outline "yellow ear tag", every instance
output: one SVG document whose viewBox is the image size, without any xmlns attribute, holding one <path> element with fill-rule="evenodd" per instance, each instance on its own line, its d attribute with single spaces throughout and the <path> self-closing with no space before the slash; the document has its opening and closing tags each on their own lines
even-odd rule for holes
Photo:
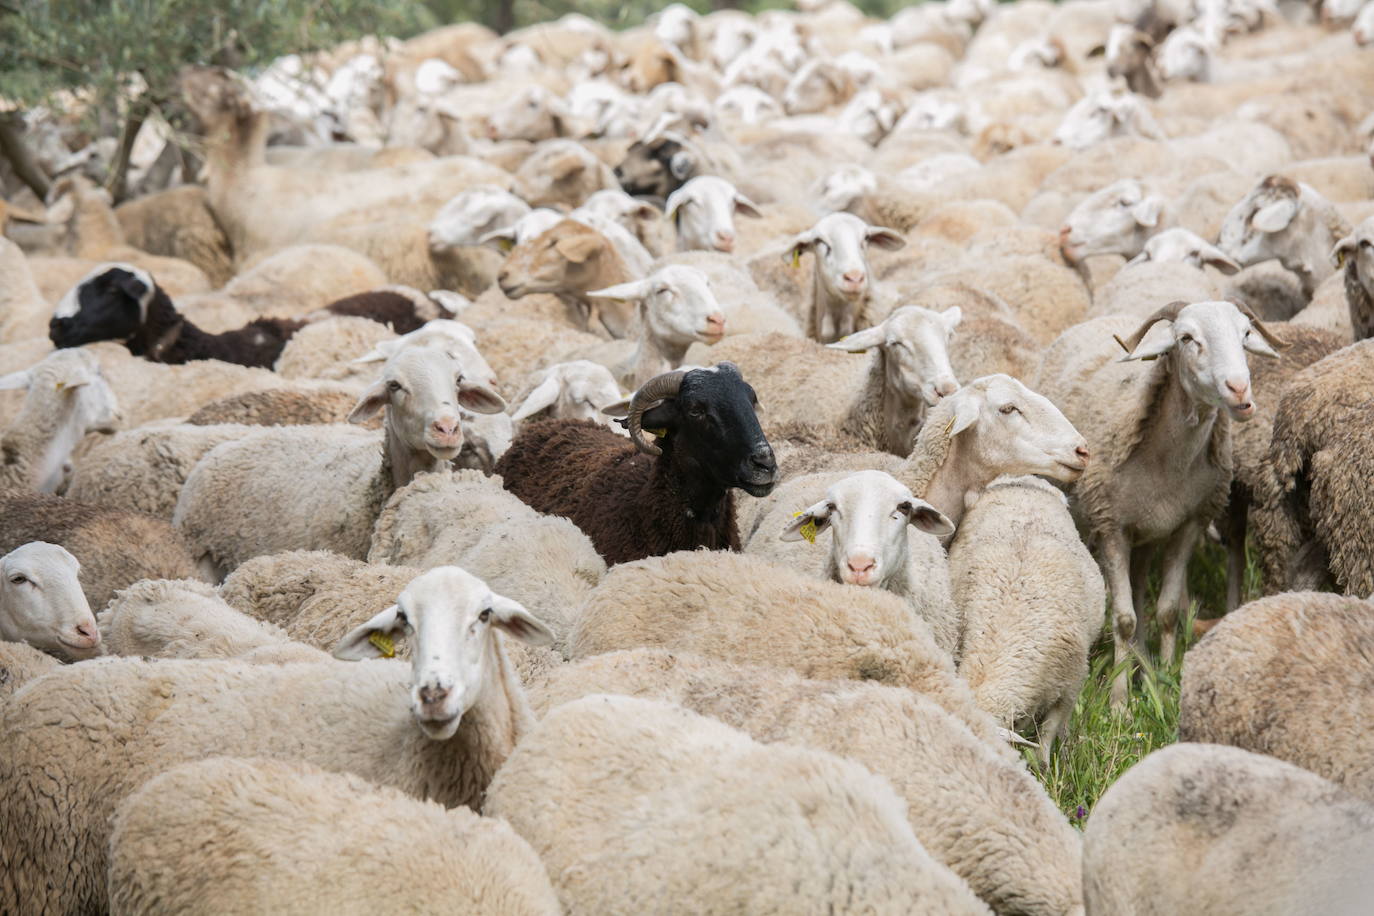
<svg viewBox="0 0 1374 916">
<path fill-rule="evenodd" d="M 810 519 L 799 528 L 799 532 L 809 543 L 814 544 L 818 534 L 818 528 L 814 519 Z M 802 511 L 798 511 L 791 517 L 796 518 L 804 514 Z"/>
<path fill-rule="evenodd" d="M 504 252 L 509 252 L 514 246 L 514 240 L 509 238 L 500 238 L 498 241 L 499 248 Z"/>
<path fill-rule="evenodd" d="M 382 632 L 378 631 L 369 635 L 369 642 L 378 649 L 385 658 L 395 658 L 395 647 L 394 640 Z"/>
<path fill-rule="evenodd" d="M 791 267 L 795 269 L 799 267 L 801 253 L 799 248 L 794 248 L 792 252 Z"/>
<path fill-rule="evenodd" d="M 667 428 L 661 429 L 646 429 L 645 431 L 650 433 L 659 438 L 666 438 L 667 434 Z"/>
</svg>

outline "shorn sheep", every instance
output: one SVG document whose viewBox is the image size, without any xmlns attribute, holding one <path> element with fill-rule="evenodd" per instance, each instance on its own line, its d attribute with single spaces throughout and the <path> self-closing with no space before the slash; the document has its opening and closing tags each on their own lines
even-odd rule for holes
<svg viewBox="0 0 1374 916">
<path fill-rule="evenodd" d="M 1153 916 L 1193 912 L 1232 916 L 1287 916 L 1294 913 L 1355 914 L 1366 912 L 1374 886 L 1374 805 L 1303 769 L 1267 756 L 1219 745 L 1182 743 L 1158 750 L 1130 769 L 1103 795 L 1088 822 L 1084 837 L 1084 895 L 1088 913 L 1130 913 Z"/>
<path fill-rule="evenodd" d="M 62 547 L 41 542 L 30 542 L 0 557 L 0 641 L 23 643 L 65 660 L 80 660 L 101 654 L 101 635 L 78 579 L 80 564 L 74 556 Z"/>
<path fill-rule="evenodd" d="M 971 914 L 990 912 L 957 876 L 929 857 L 902 816 L 904 804 L 887 783 L 856 764 L 817 750 L 760 744 L 728 726 L 668 704 L 623 696 L 593 695 L 556 707 L 518 746 L 491 786 L 486 812 L 507 819 L 544 860 L 564 908 L 573 914 L 653 910 L 668 900 L 711 900 L 711 907 L 755 913 L 820 914 L 840 909 Z M 640 811 L 653 810 L 652 826 Z"/>
<path fill-rule="evenodd" d="M 913 831 L 932 855 L 966 880 L 977 895 L 998 911 L 1037 914 L 1068 913 L 1080 902 L 1081 840 L 1018 759 L 979 739 L 964 724 L 924 696 L 906 689 L 852 681 L 813 681 L 771 668 L 732 664 L 678 651 L 639 649 L 598 655 L 553 670 L 528 686 L 532 707 L 539 716 L 567 701 L 593 693 L 613 693 L 668 701 L 746 732 L 760 742 L 806 745 L 854 760 L 889 780 L 906 802 Z"/>
<path fill-rule="evenodd" d="M 225 754 L 301 760 L 337 772 L 347 772 L 447 806 L 479 807 L 492 776 L 533 723 L 525 697 L 503 652 L 497 630 L 531 642 L 547 642 L 547 630 L 520 606 L 491 592 L 481 581 L 453 567 L 441 567 L 412 582 L 393 605 L 345 639 L 335 653 L 348 658 L 378 658 L 408 633 L 417 643 L 409 666 L 395 661 L 258 665 L 234 662 L 113 660 L 97 665 L 63 667 L 33 682 L 0 707 L 0 735 L 7 752 L 0 759 L 0 909 L 12 913 L 35 907 L 58 913 L 105 910 L 105 884 L 110 818 L 117 806 L 149 778 L 177 764 Z M 82 710 L 75 721 L 57 710 Z"/>
<path fill-rule="evenodd" d="M 1374 605 L 1363 599 L 1320 593 L 1290 592 L 1257 600 L 1226 616 L 1185 658 L 1180 699 L 1179 728 L 1181 740 L 1227 744 L 1286 760 L 1340 784 L 1343 788 L 1374 803 L 1374 743 L 1367 725 L 1374 711 L 1368 667 L 1358 662 L 1374 653 Z"/>
<path fill-rule="evenodd" d="M 153 778 L 126 799 L 115 812 L 110 839 L 109 902 L 114 912 L 151 915 L 159 913 L 210 914 L 236 911 L 421 912 L 438 906 L 499 916 L 557 916 L 561 911 L 539 856 L 506 824 L 462 808 L 449 810 L 345 773 L 332 773 L 300 762 L 214 758 L 177 766 Z"/>
<path fill-rule="evenodd" d="M 756 396 L 734 365 L 727 362 L 709 369 L 679 370 L 656 377 L 636 391 L 629 404 L 626 423 L 633 445 L 593 421 L 550 420 L 526 423 L 496 467 L 507 489 L 538 511 L 569 518 L 588 535 L 608 565 L 679 550 L 701 548 L 738 550 L 740 546 L 732 488 L 739 487 L 754 497 L 768 495 L 777 480 L 777 465 L 755 414 Z M 645 440 L 645 430 L 663 432 L 656 445 Z"/>
</svg>

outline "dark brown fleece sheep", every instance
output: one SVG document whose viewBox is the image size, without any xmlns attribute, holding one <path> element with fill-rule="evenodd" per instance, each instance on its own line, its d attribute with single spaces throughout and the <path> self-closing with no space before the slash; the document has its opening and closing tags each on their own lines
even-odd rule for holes
<svg viewBox="0 0 1374 916">
<path fill-rule="evenodd" d="M 32 541 L 43 541 L 65 547 L 81 564 L 79 579 L 90 606 L 97 611 L 104 608 L 115 592 L 141 579 L 202 579 L 189 546 L 168 521 L 140 513 L 112 509 L 47 495 L 10 493 L 0 495 L 0 555 Z"/>
</svg>

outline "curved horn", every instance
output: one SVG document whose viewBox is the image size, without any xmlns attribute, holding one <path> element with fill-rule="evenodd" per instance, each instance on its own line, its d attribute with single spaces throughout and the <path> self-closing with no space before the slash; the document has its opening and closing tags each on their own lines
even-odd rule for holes
<svg viewBox="0 0 1374 916">
<path fill-rule="evenodd" d="M 1278 336 L 1268 329 L 1247 304 L 1237 299 L 1228 299 L 1243 315 L 1249 319 L 1254 330 L 1258 332 L 1269 345 L 1275 349 L 1285 349 L 1289 346 L 1289 342 Z"/>
<path fill-rule="evenodd" d="M 1119 345 L 1125 350 L 1128 355 L 1133 352 L 1153 326 L 1161 320 L 1175 321 L 1180 311 L 1189 304 L 1181 300 L 1176 300 L 1162 307 L 1149 317 L 1126 339 L 1116 338 Z"/>
<path fill-rule="evenodd" d="M 655 402 L 675 396 L 679 392 L 686 370 L 677 370 L 672 372 L 662 374 L 651 379 L 638 389 L 631 398 L 626 421 L 629 434 L 636 447 L 642 452 L 655 456 L 662 454 L 662 448 L 648 442 L 643 438 L 641 426 L 642 417 L 649 406 Z"/>
</svg>

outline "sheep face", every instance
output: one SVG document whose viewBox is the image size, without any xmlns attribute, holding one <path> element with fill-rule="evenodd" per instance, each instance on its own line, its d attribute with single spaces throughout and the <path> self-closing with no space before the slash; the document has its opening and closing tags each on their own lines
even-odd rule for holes
<svg viewBox="0 0 1374 916">
<path fill-rule="evenodd" d="M 811 230 L 796 236 L 785 257 L 791 260 L 808 251 L 813 252 L 817 260 L 816 272 L 820 281 L 832 296 L 853 302 L 862 298 L 869 290 L 869 270 L 866 258 L 866 250 L 869 244 L 888 250 L 900 249 L 906 244 L 901 235 L 890 229 L 870 226 L 858 217 L 847 213 L 836 213 L 822 218 Z"/>
<path fill-rule="evenodd" d="M 955 531 L 950 520 L 923 500 L 914 497 L 906 486 L 884 472 L 868 470 L 847 477 L 828 488 L 825 499 L 803 510 L 780 535 L 783 540 L 811 539 L 827 529 L 833 529 L 829 565 L 831 578 L 846 584 L 884 588 L 894 579 L 904 575 L 908 557 L 906 529 L 910 526 L 938 537 L 946 537 Z"/>
<path fill-rule="evenodd" d="M 1221 228 L 1218 241 L 1219 247 L 1238 264 L 1246 266 L 1276 257 L 1288 253 L 1290 235 L 1301 229 L 1299 216 L 1303 201 L 1300 186 L 1283 176 L 1272 175 L 1265 178 L 1228 212 Z"/>
<path fill-rule="evenodd" d="M 608 418 L 600 412 L 602 408 L 620 401 L 620 389 L 611 373 L 605 366 L 585 360 L 555 365 L 544 371 L 542 380 L 529 394 L 512 416 L 512 420 L 518 422 L 538 415 L 562 419 L 586 419 L 608 424 Z"/>
<path fill-rule="evenodd" d="M 690 180 L 668 198 L 665 209 L 665 216 L 673 220 L 676 230 L 679 250 L 715 250 L 727 253 L 733 252 L 737 236 L 733 218 L 737 214 L 758 218 L 761 214 L 753 203 L 736 189 L 729 181 L 715 176 L 700 176 Z"/>
<path fill-rule="evenodd" d="M 973 381 L 949 398 L 954 410 L 948 428 L 965 463 L 984 470 L 997 469 L 987 479 L 999 475 L 1036 475 L 1071 483 L 1082 474 L 1088 459 L 1087 443 L 1060 410 L 1047 399 L 1010 376 L 992 375 Z"/>
<path fill-rule="evenodd" d="M 421 731 L 432 740 L 447 740 L 456 734 L 464 714 L 475 704 L 503 659 L 493 631 L 498 630 L 532 645 L 550 645 L 554 639 L 551 631 L 517 602 L 494 593 L 480 580 L 456 566 L 441 566 L 414 579 L 391 606 L 341 639 L 333 654 L 348 661 L 394 654 L 394 640 L 412 638 L 410 709 Z"/>
<path fill-rule="evenodd" d="M 1194 403 L 1213 408 L 1225 408 L 1234 420 L 1249 420 L 1255 412 L 1246 353 L 1251 352 L 1273 357 L 1278 355 L 1266 340 L 1267 333 L 1256 328 L 1255 323 L 1233 303 L 1225 301 L 1191 303 L 1178 310 L 1172 318 L 1163 312 L 1147 320 L 1145 327 L 1150 329 L 1123 359 L 1133 360 L 1154 358 L 1169 353 L 1176 359 L 1178 377 L 1185 392 Z M 1149 327 L 1157 323 L 1169 322 L 1169 327 Z"/>
<path fill-rule="evenodd" d="M 1130 257 L 1140 253 L 1147 238 L 1159 228 L 1164 202 L 1158 195 L 1150 193 L 1140 182 L 1133 179 L 1125 179 L 1114 183 L 1090 195 L 1078 204 L 1068 216 L 1060 232 L 1061 250 L 1067 262 L 1076 263 L 1087 257 L 1109 254 L 1119 254 Z"/>
<path fill-rule="evenodd" d="M 916 306 L 906 306 L 896 310 L 880 324 L 848 336 L 827 347 L 853 352 L 860 352 L 877 347 L 882 348 L 886 367 L 886 384 L 902 394 L 907 401 L 923 401 L 928 406 L 934 406 L 939 400 L 956 392 L 960 388 L 949 361 L 948 344 L 962 317 L 962 310 L 957 306 L 938 313 Z"/>
<path fill-rule="evenodd" d="M 725 316 L 709 285 L 706 275 L 694 268 L 680 265 L 671 265 L 661 269 L 646 279 L 591 292 L 589 296 L 637 304 L 647 335 L 662 345 L 683 349 L 694 342 L 717 343 L 725 333 Z"/>
<path fill-rule="evenodd" d="M 25 643 L 74 662 L 101 654 L 101 635 L 78 579 L 81 564 L 63 547 L 42 542 L 30 542 L 0 558 L 0 639 Z"/>
<path fill-rule="evenodd" d="M 383 407 L 387 408 L 386 426 L 389 436 L 397 436 L 400 445 L 415 453 L 427 452 L 438 460 L 447 461 L 457 456 L 463 445 L 463 432 L 458 411 L 460 406 L 475 413 L 492 414 L 504 411 L 506 405 L 499 395 L 485 385 L 463 379 L 459 362 L 445 350 L 429 347 L 410 347 L 399 352 L 386 363 L 379 378 L 362 396 L 349 416 L 349 422 L 363 422 Z"/>
<path fill-rule="evenodd" d="M 536 293 L 556 293 L 573 289 L 586 290 L 588 281 L 599 273 L 601 259 L 611 250 L 610 242 L 598 231 L 579 222 L 565 219 L 536 237 L 513 248 L 498 274 L 497 281 L 504 294 L 513 299 Z"/>
<path fill-rule="evenodd" d="M 480 245 L 487 234 L 514 224 L 531 211 L 529 205 L 508 191 L 491 185 L 469 189 L 457 195 L 445 204 L 427 228 L 430 251 L 444 251 L 456 247 Z"/>
<path fill-rule="evenodd" d="M 67 348 L 104 340 L 125 340 L 134 334 L 146 319 L 148 309 L 157 291 L 156 284 L 147 272 L 128 264 L 105 264 L 96 268 L 64 295 L 55 310 L 49 326 L 49 338 L 57 348 Z"/>
<path fill-rule="evenodd" d="M 659 197 L 664 199 L 697 173 L 698 164 L 696 156 L 683 142 L 668 136 L 661 135 L 651 139 L 638 141 L 630 147 L 621 163 L 614 170 L 615 177 L 625 192 L 633 196 Z"/>
<path fill-rule="evenodd" d="M 491 140 L 522 140 L 535 142 L 567 135 L 568 111 L 562 102 L 541 86 L 535 86 L 525 89 L 489 116 L 487 133 Z"/>
<path fill-rule="evenodd" d="M 1190 231 L 1179 226 L 1159 233 L 1148 240 L 1140 254 L 1127 263 L 1139 263 L 1147 260 L 1163 262 L 1183 262 L 1202 270 L 1203 266 L 1212 266 L 1226 274 L 1235 274 L 1240 269 L 1239 265 L 1218 248 Z"/>
</svg>

